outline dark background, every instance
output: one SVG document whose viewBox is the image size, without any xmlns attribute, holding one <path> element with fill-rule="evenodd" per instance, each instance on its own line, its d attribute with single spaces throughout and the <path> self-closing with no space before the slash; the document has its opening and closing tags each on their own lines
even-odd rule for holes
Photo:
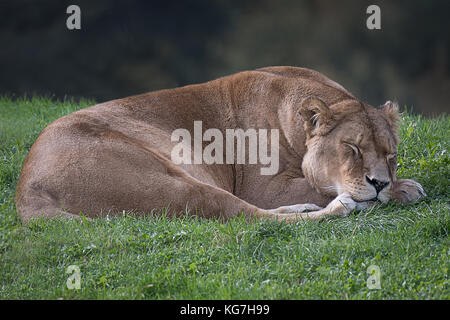
<svg viewBox="0 0 450 320">
<path fill-rule="evenodd" d="M 347 0 L 339 1 L 326 0 L 258 1 L 232 0 L 164 1 L 122 1 L 0 0 L 0 93 L 15 96 L 38 94 L 52 95 L 56 98 L 73 97 L 92 98 L 99 102 L 154 90 L 202 82 L 239 71 L 272 65 L 302 66 L 318 70 L 344 86 L 362 100 L 376 106 L 390 99 L 428 116 L 450 110 L 450 0 L 374 1 Z M 66 29 L 66 9 L 72 3 L 81 7 L 81 30 L 73 31 Z M 366 9 L 371 3 L 381 7 L 381 30 L 367 30 L 366 25 Z"/>
</svg>

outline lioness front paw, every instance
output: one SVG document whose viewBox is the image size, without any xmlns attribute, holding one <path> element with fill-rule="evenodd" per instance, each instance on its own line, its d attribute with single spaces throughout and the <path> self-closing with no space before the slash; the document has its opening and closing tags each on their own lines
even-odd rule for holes
<svg viewBox="0 0 450 320">
<path fill-rule="evenodd" d="M 358 206 L 358 204 L 354 201 L 349 193 L 343 193 L 339 195 L 332 201 L 331 201 L 325 209 L 328 212 L 325 214 L 332 215 L 341 216 L 345 217 L 346 216 Z"/>
<path fill-rule="evenodd" d="M 397 201 L 403 203 L 413 202 L 418 200 L 421 198 L 426 197 L 426 195 L 421 184 L 413 180 L 409 179 L 400 179 L 395 182 L 393 187 L 392 198 Z"/>
</svg>

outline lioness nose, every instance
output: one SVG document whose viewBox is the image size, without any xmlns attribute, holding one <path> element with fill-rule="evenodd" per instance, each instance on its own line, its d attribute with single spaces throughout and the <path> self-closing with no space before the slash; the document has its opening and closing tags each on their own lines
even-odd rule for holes
<svg viewBox="0 0 450 320">
<path fill-rule="evenodd" d="M 378 193 L 388 185 L 390 183 L 387 181 L 381 181 L 374 178 L 372 179 L 367 176 L 366 177 L 366 181 L 370 184 L 374 186 L 377 192 Z"/>
</svg>

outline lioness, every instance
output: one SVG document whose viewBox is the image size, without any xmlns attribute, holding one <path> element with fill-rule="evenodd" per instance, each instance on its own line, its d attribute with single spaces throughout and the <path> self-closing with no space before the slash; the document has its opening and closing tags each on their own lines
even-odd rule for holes
<svg viewBox="0 0 450 320">
<path fill-rule="evenodd" d="M 340 85 L 314 70 L 291 67 L 269 67 L 251 71 L 242 72 L 206 83 L 153 92 L 103 103 L 78 111 L 54 121 L 44 129 L 32 147 L 26 159 L 18 182 L 16 204 L 19 216 L 25 221 L 37 217 L 76 217 L 81 213 L 90 217 L 112 215 L 128 210 L 145 214 L 155 209 L 169 206 L 169 213 L 175 216 L 182 215 L 187 211 L 202 217 L 230 217 L 243 213 L 249 217 L 265 217 L 288 222 L 304 219 L 316 219 L 326 216 L 345 216 L 354 209 L 365 208 L 377 200 L 386 202 L 393 198 L 402 202 L 414 201 L 426 195 L 420 184 L 410 179 L 396 180 L 397 124 L 399 120 L 397 106 L 389 101 L 377 109 L 360 101 Z M 170 158 L 175 142 L 170 138 L 175 129 L 184 128 L 193 134 L 193 124 L 200 119 L 204 128 L 215 128 L 223 132 L 230 128 L 259 128 L 279 130 L 279 168 L 275 175 L 260 175 L 261 164 L 176 164 Z"/>
</svg>

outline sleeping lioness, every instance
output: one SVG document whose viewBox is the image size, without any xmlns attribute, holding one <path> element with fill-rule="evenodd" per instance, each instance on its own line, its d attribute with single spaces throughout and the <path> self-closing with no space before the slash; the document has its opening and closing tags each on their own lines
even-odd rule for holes
<svg viewBox="0 0 450 320">
<path fill-rule="evenodd" d="M 291 222 L 301 219 L 316 219 L 326 216 L 345 216 L 353 210 L 368 207 L 377 201 L 386 202 L 392 199 L 402 202 L 414 201 L 426 195 L 420 184 L 410 179 L 396 180 L 397 124 L 399 119 L 397 106 L 389 101 L 379 108 L 372 107 L 356 98 L 344 88 L 321 74 L 312 70 L 292 67 L 269 67 L 239 73 L 206 83 L 153 92 L 99 104 L 73 113 L 56 120 L 44 129 L 32 147 L 24 163 L 17 187 L 16 204 L 19 216 L 25 221 L 38 217 L 77 217 L 81 214 L 90 217 L 113 215 L 123 211 L 147 214 L 164 207 L 169 208 L 168 215 L 179 216 L 188 213 L 203 217 L 219 217 L 228 218 L 242 213 L 249 217 L 262 217 Z M 224 136 L 227 129 L 258 129 L 277 130 L 279 137 L 268 141 L 267 150 L 271 150 L 271 144 L 277 143 L 277 170 L 272 174 L 260 174 L 263 164 L 235 163 L 175 163 L 171 154 L 177 142 L 171 137 L 175 130 L 184 129 L 195 137 L 193 124 L 201 120 L 203 130 L 213 128 Z M 208 142 L 203 141 L 201 147 L 205 147 Z"/>
</svg>

